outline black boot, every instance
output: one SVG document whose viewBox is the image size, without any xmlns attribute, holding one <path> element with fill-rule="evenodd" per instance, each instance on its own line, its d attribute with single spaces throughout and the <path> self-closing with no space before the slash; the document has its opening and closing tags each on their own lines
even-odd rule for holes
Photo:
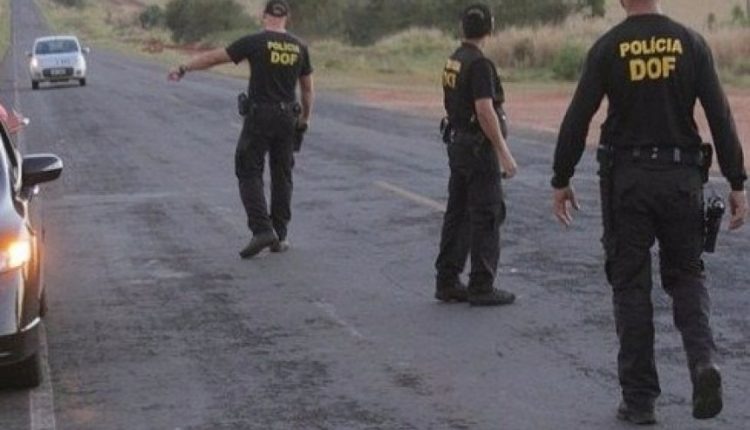
<svg viewBox="0 0 750 430">
<path fill-rule="evenodd" d="M 438 282 L 436 290 L 435 297 L 439 301 L 447 303 L 466 302 L 468 299 L 468 289 L 464 284 L 457 280 L 455 282 L 451 283 Z"/>
<path fill-rule="evenodd" d="M 656 424 L 656 417 L 653 408 L 642 408 L 644 409 L 630 407 L 625 401 L 622 401 L 619 406 L 617 412 L 617 418 L 620 420 L 632 423 L 638 425 L 652 425 Z"/>
<path fill-rule="evenodd" d="M 271 231 L 266 233 L 262 233 L 254 236 L 250 242 L 240 253 L 240 257 L 243 259 L 249 259 L 254 257 L 266 248 L 277 246 L 279 241 L 275 232 Z"/>
<path fill-rule="evenodd" d="M 697 419 L 708 419 L 713 418 L 719 414 L 723 408 L 721 375 L 718 367 L 713 362 L 696 366 L 694 373 L 693 406 L 693 417 Z"/>
<path fill-rule="evenodd" d="M 284 253 L 288 251 L 290 247 L 290 245 L 289 241 L 285 239 L 286 240 L 280 240 L 278 241 L 270 247 L 270 252 L 275 253 Z"/>
<path fill-rule="evenodd" d="M 485 292 L 479 293 L 469 292 L 468 302 L 472 306 L 484 307 L 495 306 L 509 305 L 514 303 L 516 298 L 514 294 L 500 289 L 493 288 L 492 290 Z"/>
</svg>

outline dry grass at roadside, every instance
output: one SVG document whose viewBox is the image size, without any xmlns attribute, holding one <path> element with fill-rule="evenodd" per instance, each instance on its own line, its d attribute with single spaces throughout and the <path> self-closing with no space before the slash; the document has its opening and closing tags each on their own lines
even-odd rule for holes
<svg viewBox="0 0 750 430">
<path fill-rule="evenodd" d="M 319 80 L 325 85 L 339 88 L 382 85 L 429 86 L 436 84 L 445 56 L 457 45 L 457 41 L 435 30 L 412 29 L 387 38 L 369 47 L 355 47 L 331 40 L 313 41 L 311 51 Z M 601 20 L 572 19 L 560 27 L 513 28 L 496 33 L 486 51 L 500 65 L 505 81 L 550 81 L 569 74 L 555 69 L 556 64 L 567 64 L 567 68 L 575 68 L 593 41 L 624 16 L 617 0 L 608 0 L 608 18 Z M 166 5 L 169 0 L 149 0 L 131 1 L 113 0 L 91 1 L 84 11 L 66 9 L 48 0 L 38 0 L 53 26 L 61 31 L 74 31 L 92 44 L 126 53 L 137 53 L 167 64 L 175 64 L 195 53 L 195 49 L 173 46 L 166 30 L 142 30 L 137 23 L 138 5 Z M 700 0 L 670 0 L 663 3 L 667 12 L 703 31 L 713 47 L 725 81 L 738 85 L 750 85 L 750 29 L 723 28 L 707 33 L 705 25 L 709 13 L 714 13 L 720 23 L 728 19 L 734 1 L 707 2 Z M 205 46 L 222 46 L 239 36 L 241 32 L 214 35 L 206 40 Z M 242 0 L 241 4 L 253 14 L 261 5 L 263 0 Z M 226 67 L 221 71 L 246 76 L 246 68 Z"/>
<path fill-rule="evenodd" d="M 0 0 L 0 59 L 4 56 L 7 51 L 10 44 L 11 34 L 10 11 L 10 0 Z"/>
</svg>

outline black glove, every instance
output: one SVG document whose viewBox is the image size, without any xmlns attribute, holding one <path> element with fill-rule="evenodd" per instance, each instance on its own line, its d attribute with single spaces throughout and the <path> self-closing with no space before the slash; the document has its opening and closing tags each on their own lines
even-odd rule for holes
<svg viewBox="0 0 750 430">
<path fill-rule="evenodd" d="M 304 136 L 308 129 L 308 123 L 298 123 L 295 129 L 294 140 L 293 152 L 300 152 L 301 148 L 304 138 Z"/>
</svg>

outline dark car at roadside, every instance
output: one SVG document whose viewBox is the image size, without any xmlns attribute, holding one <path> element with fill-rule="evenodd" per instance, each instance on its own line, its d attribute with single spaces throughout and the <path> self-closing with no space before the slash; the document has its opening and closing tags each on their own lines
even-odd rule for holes
<svg viewBox="0 0 750 430">
<path fill-rule="evenodd" d="M 62 162 L 57 156 L 50 154 L 38 154 L 23 156 L 15 141 L 15 134 L 10 134 L 7 122 L 0 119 L 0 138 L 2 142 L 0 149 L 0 388 L 24 388 L 37 386 L 41 381 L 39 332 L 46 309 L 46 296 L 42 274 L 43 240 L 42 226 L 35 206 L 35 197 L 39 192 L 39 185 L 57 179 L 62 171 Z"/>
</svg>

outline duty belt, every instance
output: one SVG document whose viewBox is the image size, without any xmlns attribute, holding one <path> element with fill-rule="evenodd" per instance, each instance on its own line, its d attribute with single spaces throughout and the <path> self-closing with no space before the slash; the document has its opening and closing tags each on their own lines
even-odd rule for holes
<svg viewBox="0 0 750 430">
<path fill-rule="evenodd" d="M 454 144 L 473 145 L 483 143 L 486 139 L 484 135 L 481 131 L 475 130 L 467 130 L 461 129 L 459 130 L 455 130 L 450 143 Z"/>
<path fill-rule="evenodd" d="M 299 114 L 301 111 L 301 107 L 299 103 L 295 101 L 296 102 L 253 102 L 252 104 L 254 108 L 261 109 L 268 109 L 279 110 L 283 112 L 288 113 Z"/>
<path fill-rule="evenodd" d="M 674 147 L 647 146 L 643 147 L 612 148 L 611 153 L 613 155 L 615 163 L 621 162 L 640 163 L 668 164 L 685 165 L 702 166 L 704 161 L 703 152 L 699 149 L 688 150 L 678 147 Z"/>
</svg>

